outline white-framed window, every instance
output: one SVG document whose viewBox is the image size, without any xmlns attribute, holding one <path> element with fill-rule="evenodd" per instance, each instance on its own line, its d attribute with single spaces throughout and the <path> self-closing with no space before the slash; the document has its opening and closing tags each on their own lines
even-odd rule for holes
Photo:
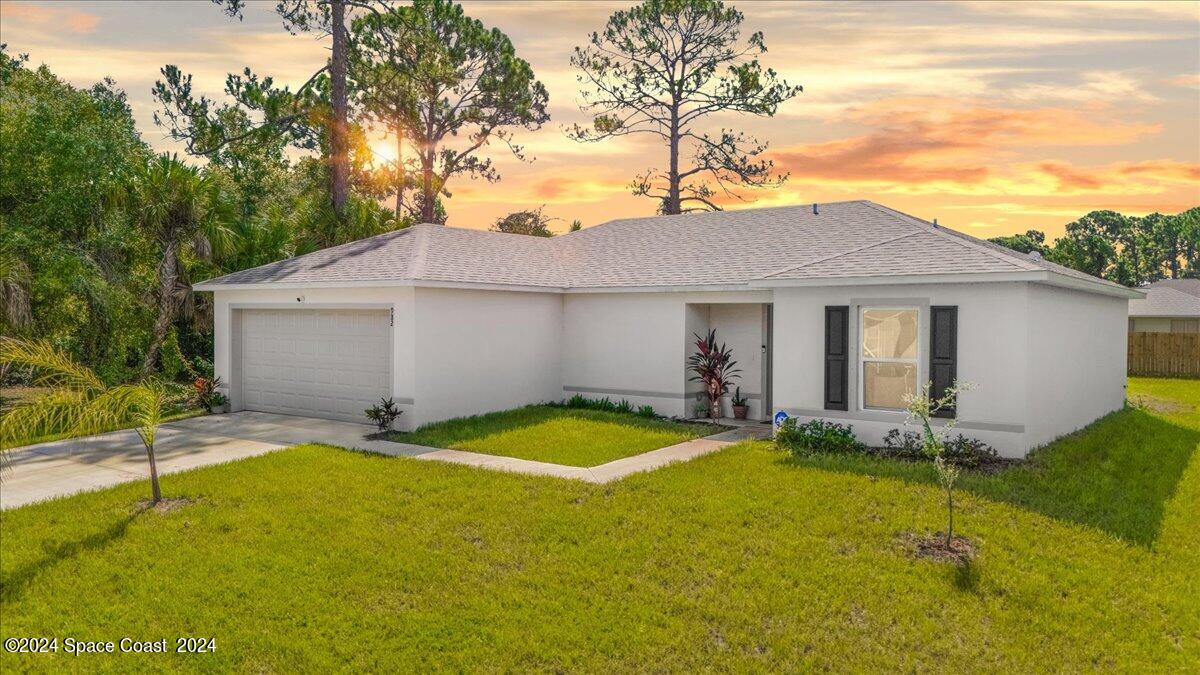
<svg viewBox="0 0 1200 675">
<path fill-rule="evenodd" d="M 919 309 L 911 307 L 864 307 L 859 310 L 859 404 L 862 409 L 901 410 L 905 408 L 904 395 L 916 392 L 918 387 L 920 350 L 919 339 Z"/>
</svg>

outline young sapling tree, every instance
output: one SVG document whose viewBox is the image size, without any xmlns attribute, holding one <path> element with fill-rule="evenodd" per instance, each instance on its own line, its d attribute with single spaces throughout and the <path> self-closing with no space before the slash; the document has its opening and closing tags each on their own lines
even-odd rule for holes
<svg viewBox="0 0 1200 675">
<path fill-rule="evenodd" d="M 922 428 L 923 450 L 926 455 L 931 457 L 941 486 L 945 492 L 948 516 L 948 524 L 945 540 L 945 546 L 948 551 L 952 548 L 954 524 L 954 488 L 960 474 L 960 468 L 946 456 L 946 440 L 954 427 L 956 420 L 950 419 L 935 430 L 930 420 L 941 410 L 955 407 L 958 394 L 973 388 L 971 384 L 955 382 L 935 399 L 931 392 L 931 383 L 926 383 L 918 394 L 907 394 L 905 398 L 908 423 L 919 423 Z"/>
</svg>

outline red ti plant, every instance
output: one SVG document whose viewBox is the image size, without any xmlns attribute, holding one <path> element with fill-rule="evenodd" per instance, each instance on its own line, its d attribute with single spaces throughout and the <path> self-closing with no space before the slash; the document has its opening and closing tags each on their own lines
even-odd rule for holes
<svg viewBox="0 0 1200 675">
<path fill-rule="evenodd" d="M 715 330 L 710 330 L 705 338 L 695 333 L 697 351 L 688 358 L 688 370 L 695 374 L 689 380 L 703 383 L 709 402 L 709 417 L 715 419 L 721 417 L 721 397 L 727 393 L 733 379 L 740 378 L 740 369 L 736 368 L 736 361 L 732 360 L 732 351 L 723 343 L 717 343 Z"/>
<path fill-rule="evenodd" d="M 228 400 L 221 392 L 217 391 L 221 385 L 221 381 L 219 377 L 207 378 L 199 376 L 193 380 L 193 388 L 195 392 L 196 402 L 209 412 L 213 412 L 215 408 L 224 405 Z"/>
</svg>

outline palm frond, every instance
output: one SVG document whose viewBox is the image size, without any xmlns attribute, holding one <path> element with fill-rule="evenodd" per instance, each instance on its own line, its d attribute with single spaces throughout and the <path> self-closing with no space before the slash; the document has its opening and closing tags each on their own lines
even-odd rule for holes
<svg viewBox="0 0 1200 675">
<path fill-rule="evenodd" d="M 7 448 L 12 447 L 22 440 L 57 433 L 72 432 L 76 415 L 88 404 L 85 395 L 78 391 L 67 389 L 57 389 L 37 397 L 20 402 L 0 418 L 0 447 Z"/>
</svg>

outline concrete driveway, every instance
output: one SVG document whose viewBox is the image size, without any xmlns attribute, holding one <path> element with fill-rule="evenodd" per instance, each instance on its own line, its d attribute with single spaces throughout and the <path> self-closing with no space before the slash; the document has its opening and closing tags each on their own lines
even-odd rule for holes
<svg viewBox="0 0 1200 675">
<path fill-rule="evenodd" d="M 395 455 L 421 454 L 432 449 L 363 438 L 376 430 L 369 425 L 255 412 L 239 412 L 193 418 L 165 424 L 160 427 L 156 444 L 156 457 L 159 475 L 253 456 L 301 443 L 316 442 Z M 84 439 L 71 439 L 13 449 L 9 454 L 12 469 L 0 484 L 0 508 L 5 509 L 36 501 L 148 478 L 148 465 L 144 449 L 135 431 L 124 430 Z"/>
</svg>

